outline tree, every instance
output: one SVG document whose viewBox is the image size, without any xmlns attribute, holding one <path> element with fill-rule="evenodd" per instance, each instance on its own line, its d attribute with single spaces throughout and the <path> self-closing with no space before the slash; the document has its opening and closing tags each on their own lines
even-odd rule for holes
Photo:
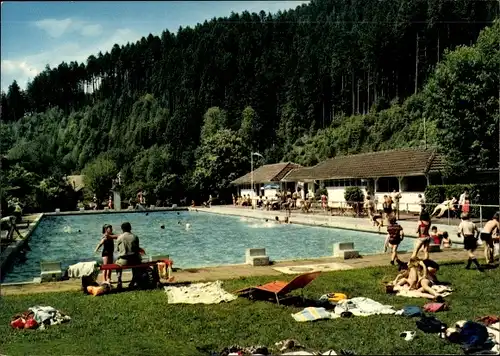
<svg viewBox="0 0 500 356">
<path fill-rule="evenodd" d="M 498 68 L 500 64 L 500 21 L 495 21 L 494 25 L 481 33 L 477 44 L 471 47 L 459 47 L 455 51 L 446 53 L 445 58 L 438 66 L 435 72 L 425 87 L 424 94 L 425 107 L 427 117 L 437 123 L 439 144 L 442 151 L 447 156 L 447 175 L 452 176 L 456 175 L 461 176 L 468 174 L 474 167 L 489 168 L 498 168 L 498 122 L 499 118 L 498 105 L 498 84 L 500 77 L 498 73 Z"/>
<path fill-rule="evenodd" d="M 201 137 L 200 135 L 202 141 L 209 138 L 215 134 L 220 130 L 227 128 L 227 116 L 226 112 L 218 107 L 212 107 L 208 109 L 203 118 L 203 125 L 201 131 Z"/>
<path fill-rule="evenodd" d="M 104 157 L 99 157 L 87 164 L 82 171 L 82 175 L 84 175 L 84 179 L 85 189 L 96 195 L 99 200 L 105 199 L 109 193 L 112 185 L 112 180 L 116 177 L 118 170 L 114 162 Z"/>
<path fill-rule="evenodd" d="M 259 148 L 259 134 L 262 130 L 262 126 L 259 121 L 258 115 L 252 107 L 246 106 L 242 113 L 242 119 L 239 134 L 245 144 L 251 147 L 255 145 L 255 149 Z"/>
<path fill-rule="evenodd" d="M 242 175 L 242 173 L 248 170 L 248 157 L 243 153 L 245 152 L 242 139 L 233 131 L 225 129 L 219 131 L 204 141 L 200 147 L 198 153 L 198 157 L 192 179 L 193 185 L 197 191 L 207 194 L 218 192 L 223 193 L 229 186 L 230 182 Z"/>
</svg>

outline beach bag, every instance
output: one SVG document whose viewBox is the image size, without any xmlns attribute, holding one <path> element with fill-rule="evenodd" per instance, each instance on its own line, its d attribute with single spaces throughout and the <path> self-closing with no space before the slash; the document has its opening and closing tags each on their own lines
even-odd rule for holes
<svg viewBox="0 0 500 356">
<path fill-rule="evenodd" d="M 422 331 L 426 333 L 439 333 L 443 331 L 447 328 L 446 324 L 443 323 L 439 320 L 432 316 L 422 316 L 421 319 L 416 321 L 416 326 Z"/>
<path fill-rule="evenodd" d="M 153 268 L 147 267 L 149 268 L 141 268 L 137 270 L 137 287 L 140 289 L 152 289 L 156 288 L 156 279 L 154 276 Z"/>
<path fill-rule="evenodd" d="M 403 312 L 402 315 L 408 317 L 418 317 L 423 315 L 423 313 L 420 307 L 416 306 L 406 306 L 403 308 Z"/>
<path fill-rule="evenodd" d="M 423 306 L 423 310 L 426 312 L 435 312 L 444 311 L 448 310 L 448 307 L 446 303 L 441 303 L 431 302 L 433 303 L 428 303 Z"/>
</svg>

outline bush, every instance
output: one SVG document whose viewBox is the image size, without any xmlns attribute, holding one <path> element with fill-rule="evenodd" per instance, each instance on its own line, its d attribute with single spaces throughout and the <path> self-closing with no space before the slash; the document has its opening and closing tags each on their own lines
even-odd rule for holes
<svg viewBox="0 0 500 356">
<path fill-rule="evenodd" d="M 316 200 L 320 200 L 321 199 L 321 195 L 324 195 L 328 197 L 328 192 L 326 188 L 321 188 L 317 190 L 316 190 L 315 194 L 315 198 Z"/>
<path fill-rule="evenodd" d="M 345 190 L 344 194 L 344 198 L 349 205 L 352 206 L 356 203 L 359 203 L 364 201 L 364 195 L 362 191 L 359 187 L 347 187 Z"/>
<path fill-rule="evenodd" d="M 435 204 L 439 204 L 448 198 L 454 197 L 458 200 L 466 187 L 469 191 L 470 201 L 471 204 L 491 205 L 498 205 L 499 189 L 498 184 L 465 184 L 443 185 L 431 185 L 427 187 L 425 191 L 426 209 L 430 213 L 434 210 Z M 497 207 L 482 207 L 482 214 L 483 218 L 488 219 L 492 217 L 494 213 L 498 210 Z M 479 207 L 475 206 L 471 206 L 471 215 L 474 217 L 479 217 L 481 213 Z"/>
</svg>

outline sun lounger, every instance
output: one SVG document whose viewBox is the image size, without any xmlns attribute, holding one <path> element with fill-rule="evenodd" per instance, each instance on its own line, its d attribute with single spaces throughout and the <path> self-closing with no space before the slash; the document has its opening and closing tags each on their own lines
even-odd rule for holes
<svg viewBox="0 0 500 356">
<path fill-rule="evenodd" d="M 306 273 L 298 276 L 289 282 L 281 281 L 276 281 L 268 283 L 263 285 L 252 287 L 245 288 L 234 292 L 236 294 L 252 294 L 252 292 L 256 291 L 274 294 L 278 305 L 279 305 L 279 300 L 287 294 L 295 290 L 301 290 L 301 295 L 303 299 L 303 289 L 315 279 L 322 272 L 318 271 L 316 272 Z"/>
</svg>

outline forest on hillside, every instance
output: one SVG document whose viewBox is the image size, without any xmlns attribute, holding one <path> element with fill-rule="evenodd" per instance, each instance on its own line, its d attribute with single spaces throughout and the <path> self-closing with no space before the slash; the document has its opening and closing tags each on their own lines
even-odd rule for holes
<svg viewBox="0 0 500 356">
<path fill-rule="evenodd" d="M 258 164 L 288 160 L 308 166 L 335 155 L 411 146 L 436 146 L 448 156 L 448 175 L 466 174 L 474 167 L 494 167 L 498 162 L 498 93 L 499 40 L 498 7 L 497 1 L 395 0 L 314 0 L 293 10 L 273 14 L 245 12 L 207 21 L 192 28 L 180 28 L 176 35 L 165 30 L 160 37 L 151 35 L 124 46 L 116 45 L 107 52 L 89 56 L 86 63 L 64 63 L 39 73 L 23 91 L 15 81 L 1 97 L 2 122 L 0 148 L 4 173 L 1 179 L 3 202 L 19 198 L 27 208 L 48 210 L 64 199 L 67 189 L 60 178 L 68 174 L 86 174 L 87 186 L 101 198 L 106 196 L 118 171 L 122 172 L 125 197 L 133 196 L 138 188 L 144 188 L 153 199 L 176 201 L 186 196 L 202 199 L 209 193 L 226 193 L 230 181 L 249 170 L 249 151 L 259 151 L 264 157 Z"/>
</svg>

